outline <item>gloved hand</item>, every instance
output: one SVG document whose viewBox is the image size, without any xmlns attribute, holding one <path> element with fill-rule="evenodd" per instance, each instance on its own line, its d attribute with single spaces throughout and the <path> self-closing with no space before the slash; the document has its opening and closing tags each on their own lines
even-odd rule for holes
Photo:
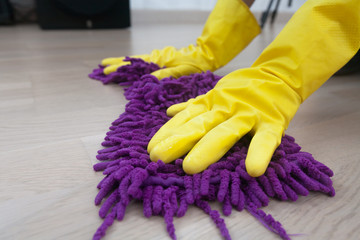
<svg viewBox="0 0 360 240">
<path fill-rule="evenodd" d="M 254 177 L 262 175 L 266 170 L 274 151 L 280 143 L 282 135 L 302 102 L 350 59 L 360 47 L 360 0 L 308 0 L 293 17 L 279 35 L 264 51 L 251 68 L 238 70 L 222 78 L 214 88 L 206 94 L 186 102 L 175 105 L 168 109 L 168 116 L 175 116 L 169 121 L 157 132 L 148 145 L 148 151 L 153 161 L 161 160 L 168 163 L 188 153 L 183 162 L 184 171 L 189 174 L 193 174 L 203 171 L 211 164 L 217 161 L 245 134 L 249 132 L 253 135 L 245 163 L 248 173 Z"/>
<path fill-rule="evenodd" d="M 174 105 L 167 110 L 169 116 L 175 116 L 159 130 L 149 143 L 148 147 L 151 159 L 156 160 L 160 159 L 165 162 L 169 162 L 184 155 L 191 150 L 183 162 L 183 168 L 186 173 L 193 174 L 203 171 L 211 164 L 219 160 L 241 137 L 249 132 L 254 134 L 249 149 L 247 160 L 251 159 L 255 160 L 246 163 L 250 175 L 257 176 L 262 175 L 271 158 L 274 151 L 279 144 L 283 133 L 292 117 L 293 117 L 301 102 L 299 95 L 280 79 L 268 72 L 256 67 L 236 71 L 222 78 L 214 88 L 206 94 L 184 103 Z"/>
<path fill-rule="evenodd" d="M 245 3 L 240 0 L 223 0 L 218 1 L 206 22 L 201 36 L 197 38 L 196 45 L 190 45 L 187 47 L 179 49 L 172 47 L 166 47 L 161 50 L 154 50 L 148 55 L 137 55 L 131 57 L 140 58 L 147 62 L 152 62 L 157 64 L 161 67 L 166 67 L 166 69 L 161 69 L 153 73 L 158 79 L 160 79 L 171 76 L 176 78 L 185 75 L 196 73 L 204 72 L 208 70 L 214 71 L 228 63 L 232 59 L 251 42 L 254 37 L 260 32 L 260 28 L 256 20 Z M 120 67 L 129 63 L 123 61 L 124 57 L 118 58 L 108 58 L 103 60 L 101 65 L 106 66 L 103 73 L 107 75 L 115 71 Z"/>
</svg>

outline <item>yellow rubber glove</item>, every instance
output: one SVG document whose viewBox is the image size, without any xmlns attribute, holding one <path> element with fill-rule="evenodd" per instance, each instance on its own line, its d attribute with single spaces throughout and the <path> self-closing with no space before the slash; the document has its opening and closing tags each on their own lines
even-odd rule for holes
<svg viewBox="0 0 360 240">
<path fill-rule="evenodd" d="M 360 47 L 360 0 L 308 0 L 297 12 L 274 41 L 267 47 L 252 67 L 235 71 L 222 78 L 214 88 L 206 94 L 186 102 L 175 105 L 168 109 L 168 116 L 175 116 L 169 121 L 157 132 L 148 145 L 148 150 L 153 161 L 161 160 L 168 163 L 188 153 L 183 162 L 183 168 L 186 173 L 193 174 L 203 171 L 211 164 L 217 161 L 243 136 L 248 132 L 253 135 L 245 163 L 248 173 L 254 177 L 262 175 L 266 170 L 274 151 L 278 147 L 285 130 L 302 102 L 317 89 L 352 57 Z"/>
<path fill-rule="evenodd" d="M 197 38 L 196 45 L 192 45 L 178 50 L 173 47 L 166 47 L 161 50 L 154 50 L 148 55 L 143 55 L 131 56 L 136 58 L 140 58 L 147 62 L 152 62 L 157 64 L 161 67 L 166 67 L 166 69 L 161 69 L 153 73 L 159 80 L 169 76 L 178 77 L 195 73 L 204 72 L 208 70 L 214 71 L 228 63 L 232 59 L 251 42 L 253 38 L 259 34 L 260 28 L 256 20 L 245 3 L 240 0 L 219 0 L 208 18 L 205 25 L 201 36 Z M 107 66 L 104 70 L 104 74 L 109 74 L 116 71 L 119 67 L 128 64 L 128 62 L 123 62 L 124 57 L 118 58 L 108 58 L 103 60 L 101 64 Z"/>
</svg>

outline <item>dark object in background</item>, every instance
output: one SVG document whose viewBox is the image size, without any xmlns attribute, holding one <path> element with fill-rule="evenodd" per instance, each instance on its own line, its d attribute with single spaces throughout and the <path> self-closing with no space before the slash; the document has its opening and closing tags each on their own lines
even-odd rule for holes
<svg viewBox="0 0 360 240">
<path fill-rule="evenodd" d="M 13 9 L 15 23 L 22 23 L 20 24 L 27 23 L 33 23 L 37 22 L 36 12 L 35 5 L 35 0 L 9 0 L 10 3 Z"/>
<path fill-rule="evenodd" d="M 275 9 L 270 13 L 274 0 L 270 0 L 270 1 L 266 10 L 262 13 L 260 21 L 260 24 L 261 28 L 264 28 L 266 22 L 270 14 L 271 14 L 271 24 L 273 24 L 277 15 L 281 0 L 277 0 L 276 4 L 275 5 Z M 288 7 L 291 7 L 292 3 L 292 0 L 288 0 Z"/>
<path fill-rule="evenodd" d="M 129 0 L 36 0 L 38 23 L 42 29 L 88 29 L 117 28 L 124 28 L 130 26 L 130 13 Z"/>
<path fill-rule="evenodd" d="M 360 72 L 360 48 L 359 50 L 353 58 L 338 71 L 335 75 L 345 75 L 354 73 L 359 72 Z"/>
<path fill-rule="evenodd" d="M 8 0 L 0 0 L 0 25 L 7 25 L 12 24 L 14 23 L 14 19 L 13 10 Z"/>
</svg>

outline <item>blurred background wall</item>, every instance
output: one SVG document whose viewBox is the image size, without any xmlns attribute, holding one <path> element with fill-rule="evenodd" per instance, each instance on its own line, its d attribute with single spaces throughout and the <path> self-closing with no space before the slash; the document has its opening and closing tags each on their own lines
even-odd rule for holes
<svg viewBox="0 0 360 240">
<path fill-rule="evenodd" d="M 131 0 L 131 9 L 140 10 L 195 10 L 210 11 L 215 4 L 217 0 Z M 292 0 L 292 6 L 288 8 L 288 0 L 281 0 L 279 8 L 279 12 L 294 12 L 307 0 Z M 256 12 L 265 10 L 270 1 L 271 0 L 256 0 L 251 8 L 251 10 Z"/>
<path fill-rule="evenodd" d="M 135 21 L 143 21 L 143 12 L 148 10 L 157 11 L 172 11 L 170 12 L 184 11 L 188 12 L 189 11 L 208 12 L 212 10 L 217 0 L 130 0 L 130 8 L 135 14 L 131 18 Z M 13 8 L 14 12 L 14 16 L 16 23 L 36 22 L 35 0 L 8 0 L 11 4 Z M 289 0 L 280 0 L 279 13 L 293 14 L 306 0 L 291 0 L 292 6 L 290 7 L 288 6 Z M 271 0 L 256 0 L 251 9 L 255 14 L 265 11 L 268 5 Z M 140 15 L 136 13 L 141 12 Z"/>
</svg>

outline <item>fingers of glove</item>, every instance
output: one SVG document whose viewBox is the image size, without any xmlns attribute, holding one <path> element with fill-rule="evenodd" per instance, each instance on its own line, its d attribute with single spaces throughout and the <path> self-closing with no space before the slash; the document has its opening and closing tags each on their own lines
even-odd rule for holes
<svg viewBox="0 0 360 240">
<path fill-rule="evenodd" d="M 233 117 L 229 119 L 222 123 L 217 126 L 210 131 L 198 142 L 188 154 L 185 158 L 183 162 L 183 167 L 184 171 L 188 174 L 195 174 L 203 171 L 211 165 L 221 159 L 232 146 L 242 137 L 252 129 L 254 121 L 246 117 L 242 117 L 241 119 Z"/>
<path fill-rule="evenodd" d="M 188 101 L 176 104 L 175 104 L 171 106 L 167 109 L 167 115 L 171 117 L 175 116 L 178 113 L 182 111 L 188 107 L 186 106 L 190 106 L 188 105 L 192 103 L 196 100 L 193 98 L 191 99 L 188 100 Z"/>
<path fill-rule="evenodd" d="M 126 57 L 119 57 L 117 58 L 106 58 L 102 60 L 101 64 L 102 66 L 106 66 L 111 65 L 118 64 L 122 63 L 125 58 Z"/>
<path fill-rule="evenodd" d="M 185 75 L 189 75 L 191 74 L 203 72 L 198 68 L 190 65 L 184 64 L 185 65 L 181 65 L 173 67 L 168 66 L 167 68 L 161 69 L 158 70 L 152 73 L 151 74 L 158 78 L 160 80 L 172 76 L 170 77 L 178 78 Z"/>
<path fill-rule="evenodd" d="M 107 75 L 111 73 L 116 72 L 119 67 L 131 64 L 131 62 L 129 61 L 124 61 L 125 57 L 120 57 L 116 58 L 106 58 L 102 60 L 101 65 L 105 67 L 103 71 L 104 74 Z M 134 55 L 136 56 L 131 56 L 131 58 L 139 58 L 147 62 L 150 62 L 150 58 L 149 55 Z"/>
<path fill-rule="evenodd" d="M 249 175 L 253 177 L 257 177 L 264 174 L 269 164 L 274 152 L 279 145 L 280 144 L 283 131 L 281 128 L 276 128 L 268 127 L 264 130 L 258 130 L 253 137 L 250 144 L 247 156 L 245 163 L 246 169 Z"/>
<path fill-rule="evenodd" d="M 195 104 L 179 112 L 159 129 L 149 142 L 147 150 L 150 153 L 156 145 L 165 139 L 169 137 L 172 133 L 173 129 L 177 129 L 180 126 L 187 122 L 191 119 L 203 113 L 207 110 L 203 104 Z M 157 161 L 159 159 L 153 159 L 153 161 Z M 194 101 L 193 99 L 192 102 Z"/>
<path fill-rule="evenodd" d="M 101 64 L 102 66 L 115 65 L 124 63 L 124 59 L 127 57 L 118 57 L 114 58 L 112 57 L 110 58 L 106 58 L 102 60 Z M 130 57 L 133 58 L 139 58 L 147 62 L 151 61 L 150 60 L 150 56 L 145 54 L 146 55 L 135 55 Z M 130 63 L 129 61 L 125 61 L 125 63 Z"/>
<path fill-rule="evenodd" d="M 172 130 L 170 135 L 166 138 L 161 141 L 151 150 L 150 155 L 151 160 L 156 161 L 160 159 L 161 160 L 167 163 L 172 161 L 184 155 L 206 134 L 212 129 L 219 124 L 225 120 L 226 116 L 222 112 L 216 111 L 208 111 L 194 118 Z"/>
<path fill-rule="evenodd" d="M 104 68 L 103 71 L 104 74 L 107 75 L 117 71 L 118 68 L 123 66 L 131 64 L 130 62 L 120 62 L 122 63 L 114 64 L 110 65 Z"/>
</svg>

